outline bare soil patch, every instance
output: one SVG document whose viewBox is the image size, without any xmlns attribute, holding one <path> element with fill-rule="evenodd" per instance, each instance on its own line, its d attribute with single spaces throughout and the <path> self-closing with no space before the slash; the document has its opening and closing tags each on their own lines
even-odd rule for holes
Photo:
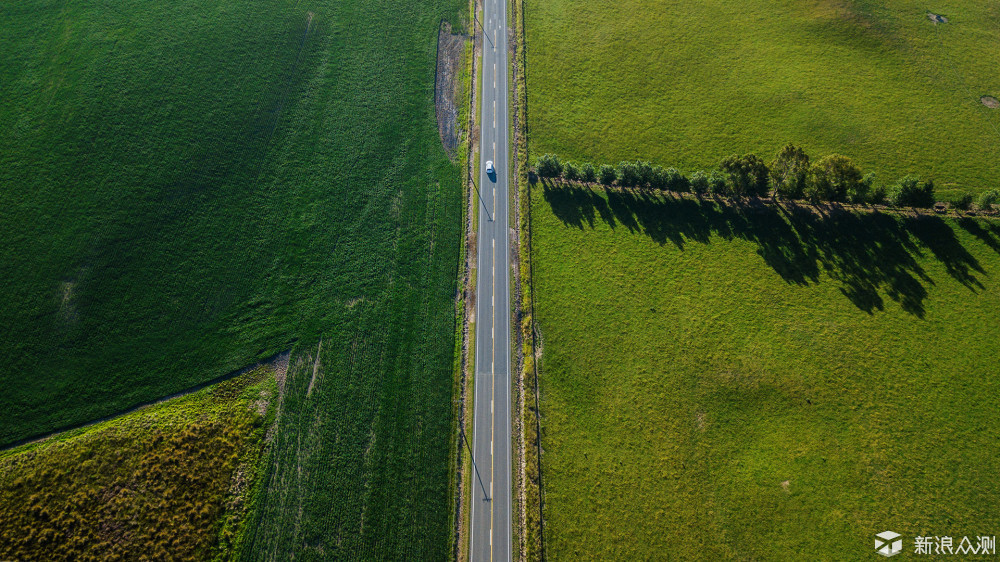
<svg viewBox="0 0 1000 562">
<path fill-rule="evenodd" d="M 981 103 L 986 106 L 990 108 L 995 109 L 1000 108 L 1000 100 L 993 96 L 985 95 L 980 98 Z"/>
<path fill-rule="evenodd" d="M 320 370 L 320 355 L 322 344 L 322 339 L 318 345 L 317 351 L 312 371 L 312 375 L 308 386 L 307 393 L 307 398 L 311 396 L 318 374 Z"/>
<path fill-rule="evenodd" d="M 468 36 L 460 34 L 452 34 L 450 24 L 443 20 L 439 32 L 437 54 L 437 66 L 435 86 L 435 101 L 436 115 L 439 131 L 443 145 L 450 158 L 454 158 L 459 141 L 458 124 L 458 114 L 455 102 L 457 93 L 457 77 L 461 69 L 462 57 Z"/>
</svg>

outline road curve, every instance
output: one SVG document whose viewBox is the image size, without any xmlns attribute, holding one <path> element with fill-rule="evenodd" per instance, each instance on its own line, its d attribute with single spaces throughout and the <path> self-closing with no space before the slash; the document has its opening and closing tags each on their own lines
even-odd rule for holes
<svg viewBox="0 0 1000 562">
<path fill-rule="evenodd" d="M 476 315 L 476 349 L 473 448 L 474 461 L 489 498 L 485 499 L 478 481 L 471 482 L 474 491 L 471 509 L 470 556 L 471 561 L 509 561 L 511 557 L 511 449 L 510 346 L 508 182 L 508 121 L 506 19 L 506 0 L 485 0 L 480 33 L 486 32 L 483 40 L 480 154 L 480 171 L 477 183 L 484 202 L 478 205 L 479 218 Z M 486 172 L 486 162 L 492 160 L 496 170 L 492 176 Z"/>
</svg>

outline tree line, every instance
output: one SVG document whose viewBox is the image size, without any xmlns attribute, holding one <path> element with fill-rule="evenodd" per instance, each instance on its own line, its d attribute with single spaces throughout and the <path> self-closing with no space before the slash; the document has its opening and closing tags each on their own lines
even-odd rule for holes
<svg viewBox="0 0 1000 562">
<path fill-rule="evenodd" d="M 623 161 L 616 167 L 605 164 L 597 167 L 590 163 L 563 162 L 555 155 L 545 154 L 536 162 L 535 173 L 542 178 L 561 178 L 569 182 L 599 183 L 606 186 L 617 185 L 621 187 L 713 194 L 735 198 L 772 196 L 784 199 L 818 202 L 847 202 L 859 204 L 890 204 L 895 206 L 926 208 L 936 204 L 933 180 L 923 181 L 909 174 L 890 186 L 877 185 L 874 173 L 865 174 L 846 156 L 835 154 L 812 160 L 801 147 L 789 143 L 768 163 L 755 154 L 733 155 L 723 158 L 717 169 L 696 171 L 687 176 L 674 168 L 664 168 L 646 161 Z M 964 194 L 951 202 L 952 206 L 966 211 L 975 205 L 984 211 L 1000 207 L 1000 190 L 990 190 L 975 198 L 970 194 Z"/>
</svg>

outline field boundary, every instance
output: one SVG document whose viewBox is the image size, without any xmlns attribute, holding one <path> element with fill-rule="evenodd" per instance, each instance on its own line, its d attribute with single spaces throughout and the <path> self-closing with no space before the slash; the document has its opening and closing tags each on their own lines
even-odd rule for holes
<svg viewBox="0 0 1000 562">
<path fill-rule="evenodd" d="M 883 204 L 855 203 L 832 201 L 811 202 L 804 199 L 790 199 L 772 196 L 762 197 L 745 196 L 741 198 L 715 193 L 697 193 L 635 187 L 624 187 L 617 184 L 609 185 L 550 178 L 540 178 L 532 172 L 533 177 L 529 178 L 529 183 L 539 183 L 551 189 L 587 189 L 623 193 L 657 195 L 682 200 L 689 200 L 702 202 L 709 201 L 732 206 L 753 208 L 762 206 L 793 207 L 801 209 L 809 209 L 817 213 L 843 211 L 865 213 L 881 213 L 912 217 L 929 216 L 960 218 L 978 218 L 990 220 L 1000 219 L 1000 211 L 985 211 L 963 210 L 950 207 L 943 211 L 936 210 L 932 207 L 912 207 Z"/>
<path fill-rule="evenodd" d="M 534 322 L 534 307 L 531 256 L 531 184 L 529 177 L 526 113 L 528 105 L 526 66 L 526 41 L 524 11 L 524 0 L 512 0 L 512 25 L 508 25 L 509 43 L 512 49 L 513 106 L 512 123 L 515 149 L 513 153 L 515 173 L 512 178 L 516 229 L 512 233 L 514 281 L 515 358 L 514 409 L 516 413 L 513 430 L 515 441 L 514 461 L 517 473 L 514 479 L 516 508 L 515 531 L 518 560 L 545 560 L 543 511 L 544 499 L 541 474 L 541 442 L 538 382 L 538 332 Z"/>
<path fill-rule="evenodd" d="M 140 403 L 119 412 L 84 422 L 63 427 L 51 432 L 26 438 L 0 447 L 0 453 L 4 453 L 32 443 L 41 442 L 67 432 L 85 428 L 116 419 L 136 412 L 155 405 L 194 393 L 214 385 L 234 378 L 263 366 L 270 366 L 275 369 L 279 387 L 279 396 L 283 387 L 283 382 L 291 351 L 287 350 L 273 355 L 250 365 L 157 399 Z"/>
</svg>

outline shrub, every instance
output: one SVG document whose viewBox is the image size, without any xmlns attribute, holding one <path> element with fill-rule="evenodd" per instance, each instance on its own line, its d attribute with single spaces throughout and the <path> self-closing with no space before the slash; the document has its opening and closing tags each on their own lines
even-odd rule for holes
<svg viewBox="0 0 1000 562">
<path fill-rule="evenodd" d="M 551 154 L 546 154 L 538 159 L 536 166 L 536 173 L 541 177 L 553 178 L 560 176 L 563 170 L 563 167 L 558 157 Z"/>
<path fill-rule="evenodd" d="M 566 162 L 563 167 L 562 175 L 565 180 L 570 181 L 577 181 L 580 177 L 580 171 L 574 163 L 570 162 Z"/>
<path fill-rule="evenodd" d="M 756 154 L 747 154 L 740 156 L 734 154 L 722 160 L 719 167 L 727 176 L 733 194 L 739 197 L 746 196 L 767 196 L 769 187 L 768 182 L 769 173 L 767 165 Z"/>
<path fill-rule="evenodd" d="M 778 196 L 789 199 L 800 199 L 804 196 L 809 169 L 810 161 L 809 156 L 800 148 L 790 143 L 779 151 L 770 164 L 769 173 L 772 188 Z"/>
<path fill-rule="evenodd" d="M 708 177 L 709 191 L 714 194 L 725 195 L 731 194 L 726 174 L 718 170 L 713 170 Z"/>
<path fill-rule="evenodd" d="M 704 171 L 700 171 L 693 172 L 690 178 L 690 185 L 693 192 L 700 195 L 708 192 L 710 187 L 708 175 Z"/>
<path fill-rule="evenodd" d="M 875 174 L 870 172 L 864 175 L 861 180 L 848 189 L 848 198 L 852 203 L 861 204 L 870 202 L 872 190 L 876 180 Z"/>
<path fill-rule="evenodd" d="M 978 199 L 977 204 L 980 209 L 989 210 L 997 206 L 1000 201 L 1000 190 L 995 189 L 981 193 Z"/>
<path fill-rule="evenodd" d="M 580 172 L 581 178 L 584 182 L 592 183 L 596 181 L 596 172 L 593 164 L 589 163 L 582 164 Z"/>
<path fill-rule="evenodd" d="M 884 205 L 887 201 L 887 191 L 885 186 L 878 186 L 873 189 L 869 197 L 869 202 L 872 204 Z"/>
<path fill-rule="evenodd" d="M 625 187 L 634 187 L 639 185 L 639 167 L 635 164 L 637 163 L 624 160 L 618 163 L 618 185 Z"/>
<path fill-rule="evenodd" d="M 677 192 L 687 192 L 690 188 L 690 181 L 681 172 L 674 168 L 670 168 L 665 171 L 665 181 L 666 189 Z"/>
<path fill-rule="evenodd" d="M 849 192 L 854 194 L 858 189 L 857 184 L 861 182 L 862 176 L 860 169 L 847 157 L 835 153 L 822 158 L 811 166 L 806 187 L 806 195 L 812 202 L 825 201 L 845 201 Z"/>
<path fill-rule="evenodd" d="M 922 184 L 918 178 L 913 176 L 907 175 L 896 183 L 889 192 L 889 199 L 892 204 L 896 206 L 925 207 L 924 208 L 932 206 L 935 202 L 934 190 L 932 181 L 927 181 Z"/>
<path fill-rule="evenodd" d="M 606 186 L 609 186 L 615 183 L 617 179 L 617 171 L 611 166 L 606 164 L 601 166 L 598 174 L 600 183 Z"/>
<path fill-rule="evenodd" d="M 964 193 L 951 201 L 951 205 L 955 208 L 961 210 L 968 210 L 971 206 L 974 201 L 974 199 L 972 195 L 968 193 Z"/>
<path fill-rule="evenodd" d="M 662 190 L 667 189 L 666 172 L 662 166 L 657 165 L 652 168 L 649 184 L 652 189 Z"/>
<path fill-rule="evenodd" d="M 633 187 L 639 184 L 640 178 L 637 163 L 628 161 L 619 162 L 618 171 L 618 185 L 625 187 Z"/>
<path fill-rule="evenodd" d="M 647 161 L 637 162 L 635 164 L 638 181 L 637 185 L 640 187 L 645 187 L 651 184 L 653 177 L 653 166 Z"/>
</svg>

